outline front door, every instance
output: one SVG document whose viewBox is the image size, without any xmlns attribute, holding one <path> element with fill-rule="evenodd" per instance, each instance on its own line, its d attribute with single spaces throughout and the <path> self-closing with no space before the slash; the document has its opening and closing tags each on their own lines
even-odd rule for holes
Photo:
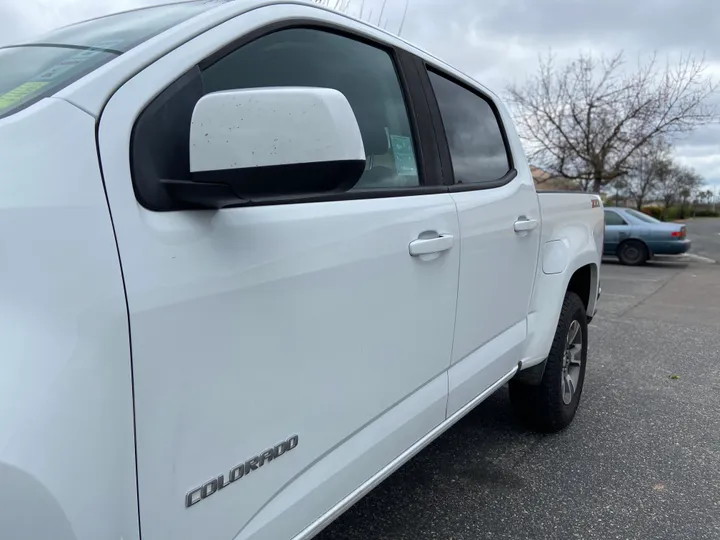
<svg viewBox="0 0 720 540">
<path fill-rule="evenodd" d="M 450 189 L 458 210 L 461 232 L 461 267 L 459 281 L 458 308 L 451 369 L 449 373 L 450 390 L 448 414 L 452 414 L 500 381 L 507 379 L 520 360 L 527 333 L 527 317 L 537 266 L 540 237 L 540 210 L 531 175 L 516 136 L 505 138 L 502 131 L 514 129 L 509 118 L 500 118 L 500 106 L 451 76 L 430 70 L 428 75 L 441 123 L 437 128 L 439 141 L 448 153 L 448 169 L 453 171 L 454 181 Z"/>
<path fill-rule="evenodd" d="M 318 11 L 307 6 L 259 8 L 206 32 L 158 60 L 121 87 L 107 105 L 100 122 L 99 147 L 127 290 L 133 355 L 140 516 L 143 536 L 155 540 L 216 539 L 276 539 L 293 537 L 444 420 L 459 272 L 459 230 L 455 203 L 419 157 L 413 102 L 402 89 L 395 51 L 327 30 L 328 13 L 323 27 L 281 28 L 279 17 L 311 18 Z M 358 187 L 347 196 L 321 202 L 207 210 L 176 210 L 154 181 L 153 174 L 183 176 L 193 92 L 286 85 L 331 87 L 345 93 L 359 121 L 369 163 Z M 268 26 L 268 32 L 226 54 L 207 56 L 253 28 Z M 411 256 L 410 243 L 442 235 L 450 237 L 433 252 Z"/>
</svg>

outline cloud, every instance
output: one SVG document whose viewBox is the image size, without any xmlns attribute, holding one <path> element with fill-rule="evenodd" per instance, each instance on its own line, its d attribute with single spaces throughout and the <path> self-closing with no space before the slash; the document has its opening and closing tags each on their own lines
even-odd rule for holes
<svg viewBox="0 0 720 540">
<path fill-rule="evenodd" d="M 156 0 L 23 0 L 0 0 L 0 45 L 22 41 L 60 26 L 104 15 L 110 13 L 163 3 L 164 2 Z"/>
<path fill-rule="evenodd" d="M 647 59 L 656 51 L 661 62 L 677 59 L 681 55 L 705 56 L 708 62 L 707 74 L 720 81 L 720 42 L 713 37 L 720 26 L 720 2 L 708 2 L 704 0 L 648 0 L 633 2 L 625 0 L 503 0 L 479 3 L 474 0 L 457 0 L 446 2 L 431 0 L 414 0 L 405 25 L 404 37 L 469 74 L 501 96 L 508 84 L 521 81 L 536 70 L 538 56 L 551 50 L 559 63 L 574 59 L 579 51 L 609 55 L 624 50 L 630 63 L 636 58 Z M 720 183 L 720 160 L 716 156 L 720 141 L 720 126 L 708 126 L 678 140 L 675 151 L 678 160 L 696 169 L 710 183 Z M 720 104 L 720 95 L 713 100 Z"/>
<path fill-rule="evenodd" d="M 581 51 L 608 55 L 624 49 L 629 59 L 657 52 L 675 59 L 680 54 L 706 55 L 710 73 L 720 79 L 720 41 L 716 37 L 720 22 L 720 3 L 707 0 L 603 0 L 496 0 L 492 2 L 473 0 L 408 0 L 405 20 L 406 0 L 326 0 L 331 4 L 346 3 L 348 12 L 394 32 L 402 31 L 402 37 L 464 71 L 497 93 L 502 94 L 509 83 L 521 81 L 536 69 L 538 55 L 551 49 L 560 62 L 573 58 Z M 0 0 L 0 44 L 19 41 L 57 26 L 112 12 L 161 3 L 169 0 Z M 675 152 L 679 159 L 695 168 L 711 182 L 720 182 L 720 168 L 714 155 L 720 144 L 720 128 L 710 127 L 698 131 L 678 142 Z"/>
</svg>

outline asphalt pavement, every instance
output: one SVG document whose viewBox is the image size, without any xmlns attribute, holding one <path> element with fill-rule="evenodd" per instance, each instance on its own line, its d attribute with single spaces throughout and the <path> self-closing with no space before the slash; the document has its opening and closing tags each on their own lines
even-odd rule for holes
<svg viewBox="0 0 720 540">
<path fill-rule="evenodd" d="M 638 269 L 607 262 L 602 267 L 603 296 L 598 315 L 591 324 L 589 364 L 581 403 L 573 425 L 557 435 L 541 435 L 528 432 L 512 415 L 506 388 L 502 388 L 371 493 L 321 534 L 320 540 L 366 539 L 519 540 L 720 540 L 720 264 L 662 258 Z M 704 236 L 701 253 L 720 261 L 720 246 L 712 235 L 720 220 L 690 222 L 688 234 Z"/>
<path fill-rule="evenodd" d="M 720 261 L 720 218 L 697 218 L 686 221 L 688 236 L 693 242 L 690 253 L 711 259 L 716 261 Z"/>
</svg>

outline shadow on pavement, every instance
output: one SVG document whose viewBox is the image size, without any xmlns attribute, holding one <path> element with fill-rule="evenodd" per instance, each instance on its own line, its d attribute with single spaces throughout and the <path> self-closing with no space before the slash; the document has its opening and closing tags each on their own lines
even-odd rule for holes
<svg viewBox="0 0 720 540">
<path fill-rule="evenodd" d="M 667 257 L 661 257 L 654 258 L 648 261 L 643 265 L 634 267 L 632 266 L 627 266 L 629 268 L 641 268 L 645 267 L 656 268 L 672 268 L 676 269 L 681 268 L 687 268 L 691 262 L 686 259 L 678 259 Z M 621 267 L 626 267 L 626 266 L 621 264 L 618 259 L 609 257 L 602 259 L 602 265 Z"/>
</svg>

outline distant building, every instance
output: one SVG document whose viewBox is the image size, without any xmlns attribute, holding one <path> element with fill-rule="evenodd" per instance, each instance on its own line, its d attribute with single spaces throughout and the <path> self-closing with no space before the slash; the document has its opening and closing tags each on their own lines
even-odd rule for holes
<svg viewBox="0 0 720 540">
<path fill-rule="evenodd" d="M 580 183 L 576 180 L 569 179 L 561 176 L 554 176 L 550 173 L 540 168 L 531 165 L 530 167 L 532 176 L 535 182 L 536 189 L 541 190 L 581 191 L 582 191 Z"/>
</svg>

